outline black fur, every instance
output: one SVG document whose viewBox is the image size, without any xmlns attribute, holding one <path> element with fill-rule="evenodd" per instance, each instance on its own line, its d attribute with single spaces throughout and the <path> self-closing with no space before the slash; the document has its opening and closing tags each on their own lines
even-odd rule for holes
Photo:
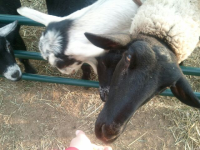
<svg viewBox="0 0 200 150">
<path fill-rule="evenodd" d="M 105 103 L 108 97 L 110 86 L 111 80 L 115 69 L 122 56 L 123 50 L 119 50 L 117 51 L 111 51 L 97 58 L 98 63 L 97 68 L 98 77 L 99 81 L 100 89 L 100 98 L 102 99 Z"/>
<path fill-rule="evenodd" d="M 66 49 L 67 49 L 68 43 L 68 31 L 70 31 L 70 29 L 73 23 L 73 20 L 62 20 L 64 21 L 57 22 L 53 22 L 49 24 L 44 32 L 44 37 L 46 33 L 47 34 L 48 31 L 54 31 L 59 32 L 61 37 L 62 37 L 62 40 L 60 44 L 61 45 L 61 49 L 59 53 L 55 53 L 55 57 L 59 58 L 57 62 L 55 64 L 56 67 L 60 69 L 66 68 L 67 67 L 75 63 L 77 63 L 79 64 L 83 62 L 79 61 L 78 61 L 73 58 L 72 58 L 69 56 L 67 56 L 64 54 Z M 88 74 L 88 72 L 85 73 Z"/>
<path fill-rule="evenodd" d="M 0 14 L 18 15 L 19 15 L 16 10 L 17 8 L 21 7 L 20 0 L 0 0 Z M 23 40 L 22 39 L 19 33 L 20 28 L 19 24 L 16 29 L 10 34 L 6 37 L 7 39 L 10 43 L 14 50 L 26 50 L 26 47 Z M 23 63 L 25 68 L 25 72 L 30 73 L 36 73 L 36 71 L 30 64 L 28 59 L 20 59 L 21 63 Z M 6 24 L 0 23 L 0 28 L 8 24 Z"/>
<path fill-rule="evenodd" d="M 46 0 L 48 12 L 48 14 L 62 17 L 65 16 L 66 16 L 70 14 L 87 6 L 88 6 L 97 1 L 98 0 Z"/>
<path fill-rule="evenodd" d="M 83 75 L 82 75 L 81 79 L 85 80 L 89 80 L 90 78 L 91 73 L 91 69 L 89 65 L 82 65 L 81 67 Z M 83 87 L 87 90 L 90 88 L 88 87 Z"/>
<path fill-rule="evenodd" d="M 118 138 L 124 130 L 127 123 L 130 119 L 137 109 L 146 103 L 152 98 L 160 93 L 167 88 L 170 87 L 175 96 L 182 102 L 188 105 L 193 107 L 200 108 L 200 101 L 194 94 L 188 82 L 184 76 L 177 62 L 176 56 L 170 48 L 162 41 L 156 38 L 150 36 L 144 35 L 139 35 L 123 48 L 127 49 L 123 56 L 117 65 L 113 74 L 110 86 L 110 90 L 108 96 L 108 98 L 104 106 L 97 119 L 95 126 L 95 131 L 97 138 L 98 138 L 105 142 L 112 142 Z M 101 43 L 99 47 L 104 48 L 104 42 L 107 38 L 105 37 L 104 39 L 98 38 L 98 40 L 102 40 L 97 44 L 96 44 L 99 41 L 95 41 L 95 46 Z M 117 46 L 115 42 L 110 39 L 109 40 L 112 46 L 114 45 L 116 50 L 118 50 L 124 46 Z M 105 42 L 105 47 L 108 47 L 107 42 Z"/>
<path fill-rule="evenodd" d="M 11 49 L 11 53 L 8 52 L 6 48 L 6 38 L 4 37 L 0 37 L 0 75 L 1 75 L 6 71 L 8 66 L 12 66 L 12 65 L 16 64 L 16 60 L 15 62 L 13 51 Z"/>
<path fill-rule="evenodd" d="M 69 58 L 69 56 L 63 55 L 62 57 L 58 57 L 61 58 L 61 59 L 57 61 L 55 65 L 56 65 L 57 68 L 61 69 L 66 68 L 66 67 L 71 65 L 72 64 L 76 62 L 76 63 L 80 64 L 81 62 L 82 61 L 78 61 L 72 58 Z"/>
</svg>

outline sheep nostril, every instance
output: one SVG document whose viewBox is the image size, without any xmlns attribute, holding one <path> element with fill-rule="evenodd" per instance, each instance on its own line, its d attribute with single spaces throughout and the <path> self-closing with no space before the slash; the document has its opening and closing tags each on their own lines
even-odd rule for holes
<svg viewBox="0 0 200 150">
<path fill-rule="evenodd" d="M 11 76 L 13 78 L 19 78 L 20 74 L 20 72 L 18 70 L 14 72 Z"/>
<path fill-rule="evenodd" d="M 103 124 L 101 128 L 102 136 L 103 137 L 101 137 L 104 142 L 109 143 L 110 141 L 111 139 L 112 141 L 112 136 L 108 136 L 109 133 L 107 132 L 109 132 L 108 129 L 108 127 L 107 129 L 105 124 Z"/>
<path fill-rule="evenodd" d="M 105 131 L 105 124 L 103 124 L 101 128 L 102 133 L 106 132 Z"/>
<path fill-rule="evenodd" d="M 101 131 L 102 137 L 105 141 L 106 140 L 105 135 L 104 135 L 106 131 L 105 126 L 105 125 L 104 123 L 101 127 Z"/>
<path fill-rule="evenodd" d="M 109 141 L 108 137 L 107 136 L 107 132 L 108 132 L 106 128 L 106 125 L 104 123 L 101 128 L 102 136 L 102 137 L 105 142 Z"/>
<path fill-rule="evenodd" d="M 19 81 L 22 77 L 21 72 L 18 70 L 14 72 L 11 76 L 12 80 L 15 81 Z"/>
<path fill-rule="evenodd" d="M 111 125 L 107 124 L 103 124 L 101 127 L 101 140 L 105 142 L 106 143 L 110 143 L 116 140 L 120 134 L 119 129 L 115 128 L 115 124 L 109 124 Z"/>
<path fill-rule="evenodd" d="M 15 80 L 18 81 L 22 79 L 22 76 L 20 76 Z"/>
</svg>

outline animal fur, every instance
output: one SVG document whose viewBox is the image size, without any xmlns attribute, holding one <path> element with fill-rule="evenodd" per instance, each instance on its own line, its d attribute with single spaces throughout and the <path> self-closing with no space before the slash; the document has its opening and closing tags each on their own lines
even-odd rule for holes
<svg viewBox="0 0 200 150">
<path fill-rule="evenodd" d="M 136 15 L 133 19 L 132 24 L 130 31 L 132 35 L 136 35 L 140 33 L 153 36 L 158 38 L 166 42 L 172 49 L 176 55 L 179 63 L 186 59 L 190 55 L 197 45 L 199 41 L 200 31 L 200 0 L 146 0 L 141 7 Z"/>
<path fill-rule="evenodd" d="M 87 63 L 92 66 L 93 69 L 96 73 L 97 67 L 96 69 L 97 62 L 95 57 L 100 55 L 104 53 L 103 49 L 96 47 L 89 42 L 84 35 L 85 32 L 90 32 L 100 34 L 107 34 L 115 32 L 128 33 L 130 28 L 131 22 L 131 18 L 133 18 L 137 11 L 139 6 L 132 1 L 134 0 L 98 0 L 97 2 L 87 7 L 73 13 L 65 17 L 59 17 L 47 15 L 31 9 L 23 7 L 17 10 L 22 16 L 28 17 L 47 26 L 47 27 L 43 35 L 41 36 L 39 44 L 39 48 L 42 54 L 45 59 L 51 58 L 50 61 L 51 65 L 56 67 L 63 73 L 69 74 L 76 70 L 80 68 L 83 63 Z M 62 65 L 62 68 L 57 65 L 61 61 L 69 65 Z M 62 59 L 67 56 L 70 59 Z M 82 63 L 76 63 L 80 61 Z"/>
</svg>

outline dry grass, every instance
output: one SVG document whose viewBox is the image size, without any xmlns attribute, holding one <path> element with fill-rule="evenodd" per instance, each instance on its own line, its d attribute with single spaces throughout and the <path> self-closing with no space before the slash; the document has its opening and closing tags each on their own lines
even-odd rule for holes
<svg viewBox="0 0 200 150">
<path fill-rule="evenodd" d="M 94 137 L 94 125 L 96 118 L 103 106 L 97 89 L 90 88 L 89 90 L 79 87 L 55 84 L 28 81 L 12 82 L 0 77 L 0 149 L 11 150 L 36 150 L 63 149 L 68 146 L 70 141 L 74 136 L 75 129 L 81 129 L 90 137 L 91 141 L 97 144 L 103 144 Z M 111 145 L 114 150 L 161 150 L 200 150 L 200 111 L 182 104 L 176 98 L 158 96 L 137 111 L 132 118 L 127 126 L 126 130 L 116 142 Z M 45 28 L 22 26 L 21 34 L 25 40 L 27 47 L 29 51 L 38 51 L 37 45 L 40 34 Z M 80 78 L 82 71 L 70 76 L 60 74 L 56 69 L 51 67 L 47 62 L 31 60 L 31 62 L 37 69 L 39 74 L 54 76 L 62 76 L 74 78 Z M 44 0 L 22 0 L 22 5 L 31 7 L 41 11 L 46 12 L 46 8 Z M 185 63 L 188 66 L 200 67 L 199 61 L 200 55 L 198 48 Z M 200 91 L 200 77 L 187 76 L 190 82 L 195 91 Z M 93 81 L 98 78 L 93 74 Z"/>
</svg>

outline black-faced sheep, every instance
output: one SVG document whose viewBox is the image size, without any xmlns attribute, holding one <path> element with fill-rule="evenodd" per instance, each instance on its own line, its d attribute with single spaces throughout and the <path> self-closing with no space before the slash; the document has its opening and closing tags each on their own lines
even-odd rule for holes
<svg viewBox="0 0 200 150">
<path fill-rule="evenodd" d="M 131 35 L 120 34 L 110 35 L 97 35 L 86 33 L 87 38 L 95 45 L 101 48 L 113 51 L 122 49 L 126 49 L 113 74 L 108 98 L 103 109 L 97 119 L 95 126 L 95 133 L 98 138 L 105 142 L 112 142 L 118 138 L 124 130 L 127 123 L 138 108 L 145 104 L 152 98 L 160 93 L 164 90 L 169 87 L 173 93 L 179 100 L 187 105 L 198 108 L 200 108 L 200 101 L 194 94 L 190 85 L 179 67 L 179 63 L 188 57 L 196 47 L 199 41 L 200 29 L 200 0 L 147 0 L 141 7 L 133 19 L 131 30 Z"/>
</svg>

